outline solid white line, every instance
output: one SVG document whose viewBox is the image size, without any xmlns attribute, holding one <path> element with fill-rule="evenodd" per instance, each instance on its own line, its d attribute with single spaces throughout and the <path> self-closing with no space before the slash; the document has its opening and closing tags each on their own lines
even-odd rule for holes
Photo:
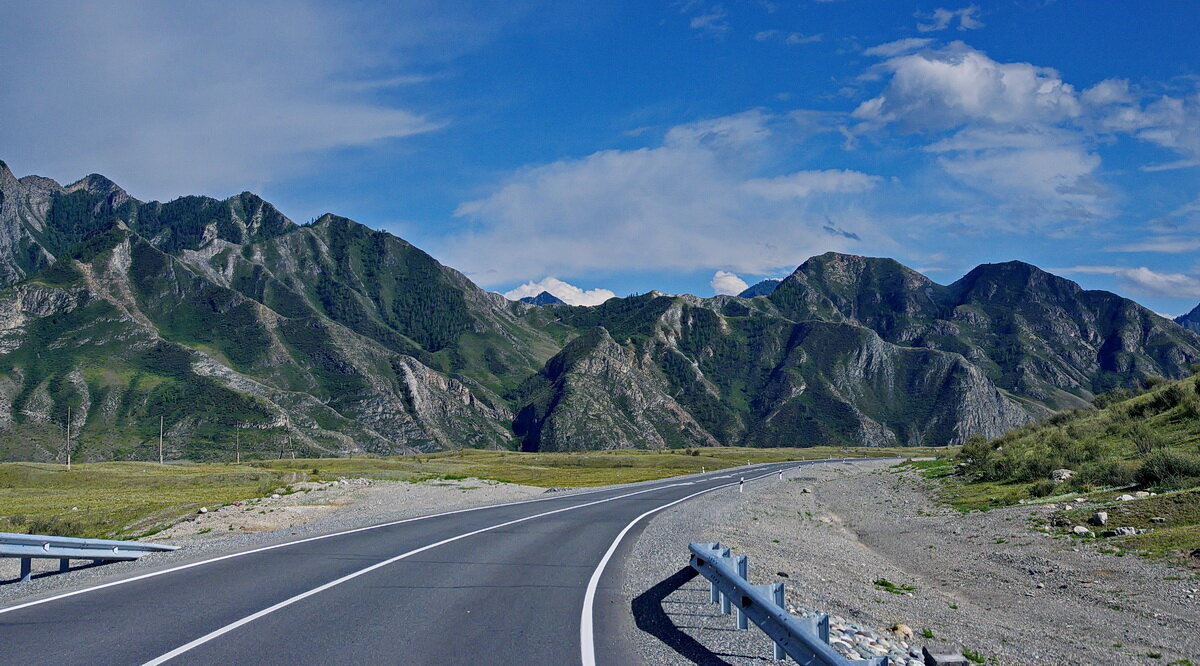
<svg viewBox="0 0 1200 666">
<path fill-rule="evenodd" d="M 143 574 L 19 604 L 9 607 L 0 609 L 0 614 L 6 613 L 94 591 L 167 574 L 217 562 L 295 545 L 408 523 L 462 513 L 589 495 L 612 490 L 612 487 L 575 493 L 499 504 L 485 505 L 408 518 L 334 533 L 305 538 L 233 553 L 149 573 Z M 659 489 L 667 486 L 655 486 Z M 646 483 L 665 480 L 660 479 Z"/>
<path fill-rule="evenodd" d="M 733 481 L 700 491 L 652 509 L 635 518 L 619 533 L 602 558 L 590 578 L 585 594 L 580 623 L 581 659 L 583 666 L 596 666 L 594 641 L 593 614 L 594 601 L 599 582 L 606 566 L 628 532 L 640 521 L 652 514 L 703 494 L 736 485 Z M 765 474 L 749 479 L 751 481 L 767 477 L 776 472 L 772 471 Z"/>
<path fill-rule="evenodd" d="M 269 614 L 309 597 L 385 566 L 439 546 L 476 535 L 538 518 L 664 489 L 661 487 L 654 487 L 631 493 L 549 511 L 493 525 L 455 536 L 406 552 L 349 574 L 297 595 L 220 628 L 147 662 L 144 666 L 156 666 L 187 652 L 199 646 Z"/>
</svg>

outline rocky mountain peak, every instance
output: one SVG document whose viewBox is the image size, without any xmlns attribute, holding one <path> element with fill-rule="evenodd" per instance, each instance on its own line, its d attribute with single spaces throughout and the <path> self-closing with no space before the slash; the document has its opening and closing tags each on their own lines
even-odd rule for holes
<svg viewBox="0 0 1200 666">
<path fill-rule="evenodd" d="M 980 297 L 990 300 L 999 299 L 1007 303 L 1019 302 L 1031 299 L 1042 300 L 1058 300 L 1075 297 L 1083 290 L 1077 283 L 1048 272 L 1022 261 L 1010 261 L 1001 263 L 983 264 L 970 271 L 962 278 L 950 286 L 962 299 Z"/>
<path fill-rule="evenodd" d="M 549 305 L 566 305 L 564 301 L 547 291 L 543 291 L 535 296 L 530 296 L 519 299 L 522 302 L 538 306 Z"/>
<path fill-rule="evenodd" d="M 1200 333 L 1200 305 L 1198 305 L 1192 310 L 1186 314 L 1176 318 L 1175 321 L 1186 328 L 1195 332 Z"/>
<path fill-rule="evenodd" d="M 93 173 L 67 186 L 66 191 L 71 192 L 83 190 L 93 194 L 104 195 L 109 195 L 116 194 L 125 198 L 129 198 L 128 193 L 114 182 L 108 178 L 100 174 Z"/>
</svg>

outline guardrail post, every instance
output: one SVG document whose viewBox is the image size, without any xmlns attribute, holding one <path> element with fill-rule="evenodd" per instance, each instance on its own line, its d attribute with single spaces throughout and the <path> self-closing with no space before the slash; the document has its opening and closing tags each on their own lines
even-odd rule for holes
<svg viewBox="0 0 1200 666">
<path fill-rule="evenodd" d="M 738 575 L 744 580 L 748 580 L 748 556 L 738 556 L 736 562 Z M 748 630 L 748 620 L 739 602 L 736 613 L 737 623 L 737 630 Z"/>
<path fill-rule="evenodd" d="M 70 562 L 69 558 L 60 558 L 59 565 L 59 572 L 61 573 L 69 571 L 70 566 Z"/>
<path fill-rule="evenodd" d="M 20 582 L 28 582 L 31 578 L 31 570 L 32 558 L 28 557 L 20 558 Z"/>
<path fill-rule="evenodd" d="M 784 583 L 775 583 L 771 585 L 773 600 L 780 608 L 786 608 L 785 603 Z M 774 660 L 782 660 L 787 657 L 782 644 L 778 642 L 774 642 Z"/>
<path fill-rule="evenodd" d="M 719 543 L 715 543 L 714 546 L 715 546 L 714 550 L 717 557 L 723 558 L 729 558 L 731 553 L 731 549 L 727 547 L 721 547 Z M 718 590 L 718 594 L 722 609 L 723 614 L 730 614 L 729 601 L 724 594 Z"/>
</svg>

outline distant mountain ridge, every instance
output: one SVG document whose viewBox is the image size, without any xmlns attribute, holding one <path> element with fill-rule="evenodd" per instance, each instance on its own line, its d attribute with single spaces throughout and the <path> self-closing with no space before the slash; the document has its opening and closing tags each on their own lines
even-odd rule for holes
<svg viewBox="0 0 1200 666">
<path fill-rule="evenodd" d="M 782 280 L 767 278 L 749 287 L 737 295 L 742 298 L 752 298 L 758 296 L 767 296 L 774 292 Z"/>
<path fill-rule="evenodd" d="M 404 240 L 331 214 L 300 226 L 249 192 L 222 200 L 186 196 L 167 203 L 140 202 L 103 176 L 93 175 L 66 186 L 35 176 L 18 179 L 0 162 L 0 458 L 49 460 L 61 455 L 68 407 L 77 459 L 156 459 L 159 417 L 165 422 L 168 456 L 225 460 L 236 436 L 247 455 L 390 453 L 471 447 L 549 450 L 716 445 L 951 444 L 977 434 L 991 437 L 1062 408 L 1086 404 L 1095 394 L 1151 376 L 1180 377 L 1200 358 L 1200 336 L 1114 293 L 1090 291 L 1020 261 L 980 266 L 949 286 L 937 284 L 892 260 L 831 253 L 810 259 L 777 285 L 755 285 L 753 297 L 630 296 L 591 307 L 570 306 L 546 292 L 521 303 L 489 293 Z"/>
<path fill-rule="evenodd" d="M 1200 333 L 1200 305 L 1198 305 L 1188 313 L 1175 318 L 1175 321 L 1186 328 L 1195 332 Z"/>
<path fill-rule="evenodd" d="M 520 298 L 519 301 L 533 305 L 541 306 L 544 305 L 567 305 L 564 301 L 547 291 L 542 291 L 538 295 Z"/>
</svg>

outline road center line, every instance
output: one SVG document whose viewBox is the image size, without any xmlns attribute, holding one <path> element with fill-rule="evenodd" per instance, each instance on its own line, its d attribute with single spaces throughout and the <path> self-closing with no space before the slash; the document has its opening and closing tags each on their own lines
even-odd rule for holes
<svg viewBox="0 0 1200 666">
<path fill-rule="evenodd" d="M 551 515 L 574 510 L 663 489 L 663 485 L 635 492 L 553 510 L 504 522 L 475 530 L 426 545 L 369 566 L 287 599 L 220 628 L 147 662 L 144 666 L 157 666 L 251 622 L 321 592 L 396 562 L 431 549 L 456 541 L 493 530 Z M 732 484 L 725 484 L 708 490 L 715 490 Z M 658 508 L 665 508 L 668 504 Z"/>
</svg>

